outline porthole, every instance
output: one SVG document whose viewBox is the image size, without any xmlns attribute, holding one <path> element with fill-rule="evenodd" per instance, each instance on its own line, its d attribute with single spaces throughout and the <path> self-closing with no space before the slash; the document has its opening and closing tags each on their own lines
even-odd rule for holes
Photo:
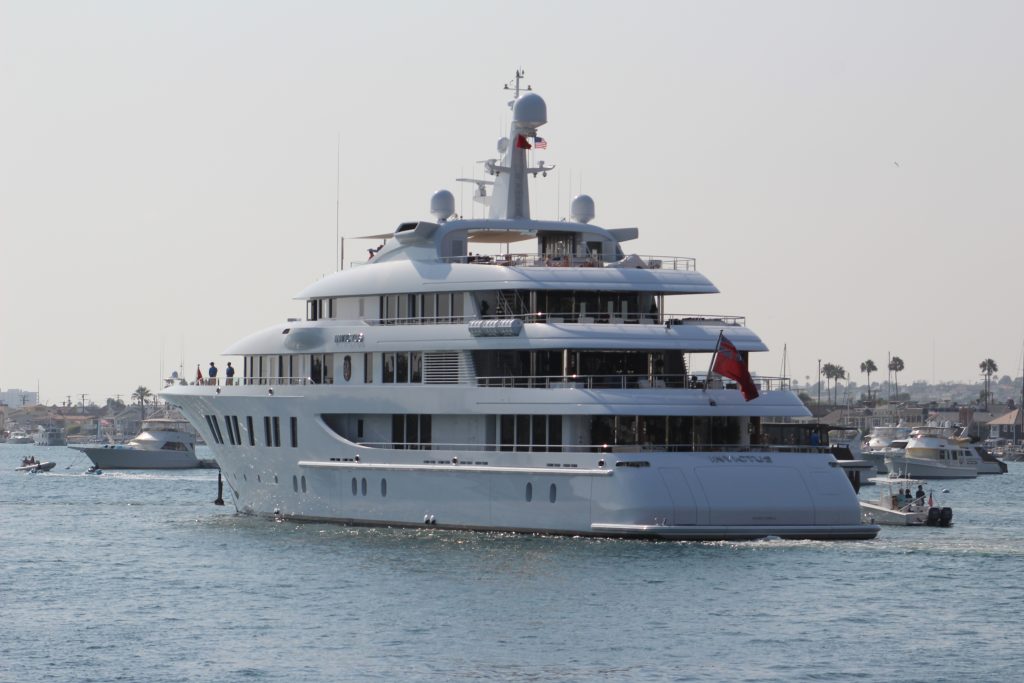
<svg viewBox="0 0 1024 683">
<path fill-rule="evenodd" d="M 357 495 L 357 490 L 358 492 L 357 485 L 357 479 L 352 477 L 351 484 L 352 495 Z"/>
<path fill-rule="evenodd" d="M 307 486 L 305 477 L 304 474 L 301 478 L 301 488 L 303 493 L 307 493 Z M 552 498 L 552 503 L 553 501 L 553 496 Z"/>
<path fill-rule="evenodd" d="M 525 498 L 527 502 L 531 502 L 533 495 L 533 490 L 532 483 L 526 483 Z"/>
<path fill-rule="evenodd" d="M 549 490 L 549 499 L 551 503 L 555 503 L 557 494 L 556 485 L 552 483 Z"/>
<path fill-rule="evenodd" d="M 386 479 L 382 479 L 381 482 L 381 495 L 382 497 L 386 497 L 387 493 L 387 484 Z"/>
<path fill-rule="evenodd" d="M 298 483 L 297 478 L 294 474 L 293 477 L 293 491 L 297 493 L 298 491 Z"/>
<path fill-rule="evenodd" d="M 367 482 L 366 478 L 362 478 L 361 481 L 361 492 L 363 496 L 367 496 Z"/>
</svg>

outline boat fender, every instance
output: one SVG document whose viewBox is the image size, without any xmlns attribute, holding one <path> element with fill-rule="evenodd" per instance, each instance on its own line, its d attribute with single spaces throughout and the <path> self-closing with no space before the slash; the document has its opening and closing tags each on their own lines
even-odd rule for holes
<svg viewBox="0 0 1024 683">
<path fill-rule="evenodd" d="M 945 527 L 951 526 L 952 522 L 953 510 L 949 507 L 942 507 L 940 515 L 940 526 Z"/>
<path fill-rule="evenodd" d="M 939 508 L 935 507 L 931 507 L 928 511 L 926 521 L 927 526 L 938 526 L 940 522 L 941 512 Z"/>
</svg>

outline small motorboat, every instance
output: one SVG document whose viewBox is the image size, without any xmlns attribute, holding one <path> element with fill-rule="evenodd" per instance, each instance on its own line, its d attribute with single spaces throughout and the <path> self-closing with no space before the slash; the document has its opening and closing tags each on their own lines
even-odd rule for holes
<svg viewBox="0 0 1024 683">
<path fill-rule="evenodd" d="M 47 472 L 51 470 L 55 467 L 56 463 L 51 461 L 44 462 L 36 460 L 34 456 L 30 456 L 22 459 L 22 465 L 15 470 L 33 473 L 42 472 Z"/>
<path fill-rule="evenodd" d="M 932 492 L 924 493 L 923 482 L 906 479 L 891 479 L 887 487 L 879 487 L 881 491 L 877 502 L 860 501 L 862 516 L 865 523 L 904 526 L 917 526 L 922 525 L 944 527 L 952 526 L 953 510 L 949 507 L 943 507 L 936 503 Z M 918 491 L 912 494 L 909 484 L 918 483 Z M 900 483 L 899 492 L 894 492 L 892 488 L 893 483 Z M 908 484 L 905 493 L 903 487 L 904 483 Z"/>
</svg>

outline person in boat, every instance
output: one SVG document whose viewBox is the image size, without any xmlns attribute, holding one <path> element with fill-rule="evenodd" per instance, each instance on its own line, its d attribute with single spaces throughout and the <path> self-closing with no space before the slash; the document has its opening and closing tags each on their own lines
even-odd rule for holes
<svg viewBox="0 0 1024 683">
<path fill-rule="evenodd" d="M 820 435 L 816 430 L 811 432 L 810 437 L 810 445 L 813 447 L 818 447 L 820 444 Z"/>
<path fill-rule="evenodd" d="M 214 362 L 210 362 L 208 370 L 208 376 L 210 384 L 216 384 L 216 379 L 218 372 Z"/>
<path fill-rule="evenodd" d="M 923 505 L 925 500 L 925 492 L 922 485 L 919 484 L 918 488 L 915 494 L 915 500 L 918 505 Z"/>
<path fill-rule="evenodd" d="M 225 372 L 226 380 L 226 384 L 231 385 L 233 384 L 235 371 L 232 366 L 231 362 L 228 362 Z"/>
</svg>

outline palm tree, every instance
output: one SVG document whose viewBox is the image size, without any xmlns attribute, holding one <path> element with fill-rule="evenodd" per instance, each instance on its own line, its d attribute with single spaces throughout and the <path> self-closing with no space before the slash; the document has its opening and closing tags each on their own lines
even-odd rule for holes
<svg viewBox="0 0 1024 683">
<path fill-rule="evenodd" d="M 991 376 L 998 371 L 998 367 L 994 360 L 987 358 L 978 365 L 985 377 L 985 410 L 988 410 L 989 391 Z"/>
<path fill-rule="evenodd" d="M 149 389 L 143 386 L 139 386 L 131 395 L 131 399 L 138 402 L 140 407 L 140 420 L 145 420 L 145 402 L 153 396 Z"/>
<path fill-rule="evenodd" d="M 822 373 L 826 379 L 826 398 L 827 398 L 831 389 L 831 381 L 837 377 L 838 366 L 832 363 L 827 363 L 822 366 Z"/>
<path fill-rule="evenodd" d="M 870 374 L 878 369 L 873 360 L 869 359 L 860 364 L 860 371 L 867 374 L 868 400 L 870 403 L 871 399 L 871 389 Z"/>
<path fill-rule="evenodd" d="M 834 405 L 838 405 L 838 381 L 847 378 L 847 374 L 844 367 L 838 364 L 835 368 L 834 400 L 833 401 Z"/>
<path fill-rule="evenodd" d="M 905 366 L 903 360 L 897 356 L 893 356 L 888 365 L 888 369 L 895 374 L 896 400 L 899 400 L 898 379 L 898 373 L 904 370 Z"/>
</svg>

